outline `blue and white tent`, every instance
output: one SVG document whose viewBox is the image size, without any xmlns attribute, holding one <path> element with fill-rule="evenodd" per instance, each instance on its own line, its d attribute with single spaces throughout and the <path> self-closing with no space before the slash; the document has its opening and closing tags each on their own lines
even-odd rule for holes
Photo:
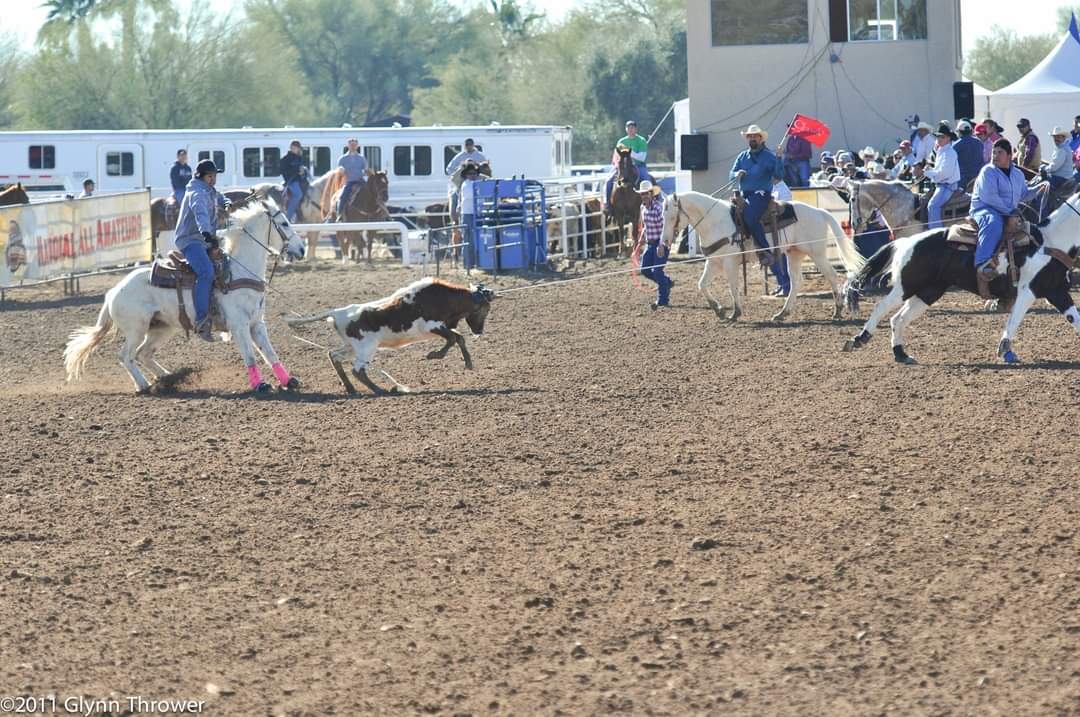
<svg viewBox="0 0 1080 717">
<path fill-rule="evenodd" d="M 1055 48 L 1035 67 L 1026 75 L 1010 85 L 990 94 L 989 101 L 991 116 L 1005 128 L 1007 136 L 1014 139 L 1016 122 L 1021 118 L 1029 119 L 1046 152 L 1047 133 L 1055 126 L 1072 128 L 1074 117 L 1080 113 L 1080 34 L 1076 17 L 1073 16 L 1069 30 Z"/>
</svg>

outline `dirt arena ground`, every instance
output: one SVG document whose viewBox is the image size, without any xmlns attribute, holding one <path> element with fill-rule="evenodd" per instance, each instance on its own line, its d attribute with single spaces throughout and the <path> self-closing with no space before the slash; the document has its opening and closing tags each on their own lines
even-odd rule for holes
<svg viewBox="0 0 1080 717">
<path fill-rule="evenodd" d="M 1004 316 L 979 313 L 974 297 L 953 294 L 913 327 L 910 348 L 920 366 L 893 365 L 886 331 L 859 354 L 838 352 L 856 322 L 831 323 L 826 300 L 805 299 L 794 324 L 769 324 L 777 305 L 752 288 L 745 322 L 722 326 L 697 296 L 695 266 L 674 267 L 673 309 L 654 313 L 624 275 L 498 298 L 482 340 L 469 340 L 478 369 L 468 372 L 455 352 L 442 362 L 422 361 L 429 344 L 381 355 L 376 364 L 416 391 L 406 397 L 345 399 L 324 354 L 294 340 L 276 317 L 270 326 L 276 345 L 305 386 L 299 395 L 251 396 L 233 346 L 175 342 L 162 352 L 163 364 L 196 371 L 171 397 L 135 397 L 109 343 L 90 363 L 88 381 L 65 386 L 60 352 L 70 329 L 94 321 L 108 280 L 84 281 L 82 297 L 23 292 L 0 310 L 0 396 L 4 436 L 0 559 L 0 696 L 38 696 L 204 700 L 203 714 L 222 715 L 1080 715 L 1080 497 L 1076 440 L 1080 340 L 1059 316 L 1041 310 L 1029 317 L 1016 350 L 1029 363 L 1007 370 L 993 359 Z M 268 314 L 313 310 L 381 296 L 418 275 L 390 264 L 346 269 L 326 264 L 279 275 Z M 329 329 L 318 324 L 301 335 L 327 344 Z M 505 289 L 533 279 L 509 278 L 490 283 Z"/>
</svg>

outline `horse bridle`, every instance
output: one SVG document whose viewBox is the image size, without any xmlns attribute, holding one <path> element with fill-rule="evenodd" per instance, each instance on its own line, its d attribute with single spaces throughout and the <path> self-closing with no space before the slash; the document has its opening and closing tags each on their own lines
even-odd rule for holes
<svg viewBox="0 0 1080 717">
<path fill-rule="evenodd" d="M 854 207 L 857 216 L 853 217 L 855 221 L 852 231 L 857 233 L 863 226 L 863 217 L 859 198 L 861 194 L 860 184 L 856 182 L 852 181 L 852 196 L 851 203 Z M 867 224 L 875 212 L 879 212 L 897 198 L 894 194 L 882 202 L 868 212 Z"/>
<path fill-rule="evenodd" d="M 269 246 L 270 238 L 270 233 L 272 229 L 277 231 L 279 236 L 282 240 L 283 248 L 288 245 L 290 238 L 286 236 L 280 225 L 274 220 L 279 216 L 284 216 L 280 208 L 276 208 L 271 212 L 270 208 L 263 204 L 264 212 L 270 216 L 269 226 L 267 232 L 267 237 L 266 244 L 258 240 L 245 226 L 241 225 L 241 230 L 254 242 L 261 247 L 271 256 L 277 258 L 281 256 L 282 252 Z"/>
</svg>

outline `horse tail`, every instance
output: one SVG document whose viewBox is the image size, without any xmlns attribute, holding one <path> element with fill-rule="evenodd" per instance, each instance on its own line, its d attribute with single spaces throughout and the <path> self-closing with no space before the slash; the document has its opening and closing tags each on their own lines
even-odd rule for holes
<svg viewBox="0 0 1080 717">
<path fill-rule="evenodd" d="M 89 357 L 113 327 L 113 323 L 110 310 L 111 296 L 107 295 L 106 300 L 99 313 L 96 325 L 77 328 L 70 334 L 69 339 L 64 351 L 64 360 L 67 378 L 69 382 L 79 380 Z"/>
<path fill-rule="evenodd" d="M 892 266 L 896 248 L 896 242 L 888 242 L 872 255 L 857 271 L 849 272 L 848 276 L 842 291 L 847 308 L 853 313 L 858 313 L 859 300 L 863 288 L 867 283 L 889 271 Z"/>
<path fill-rule="evenodd" d="M 306 316 L 290 317 L 283 317 L 286 324 L 290 326 L 296 326 L 315 322 L 328 319 L 332 316 L 333 311 L 327 311 L 319 314 Z"/>
<path fill-rule="evenodd" d="M 825 212 L 830 230 L 834 236 L 841 262 L 846 272 L 850 274 L 860 272 L 866 264 L 865 258 L 861 255 L 852 238 L 845 233 L 839 222 L 831 212 Z"/>
<path fill-rule="evenodd" d="M 335 169 L 323 188 L 320 204 L 321 211 L 324 217 L 330 216 L 332 208 L 332 200 L 335 194 L 342 184 L 340 180 L 344 175 L 344 170 L 340 167 Z"/>
</svg>

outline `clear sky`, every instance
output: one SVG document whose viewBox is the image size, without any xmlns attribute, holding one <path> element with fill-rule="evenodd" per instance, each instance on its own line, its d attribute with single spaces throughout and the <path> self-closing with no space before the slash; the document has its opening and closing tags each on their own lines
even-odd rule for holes
<svg viewBox="0 0 1080 717">
<path fill-rule="evenodd" d="M 968 49 L 973 45 L 975 38 L 988 32 L 994 24 L 1010 27 L 1022 35 L 1053 31 L 1056 7 L 1070 4 L 1061 0 L 1025 0 L 1019 4 L 1013 0 L 961 0 L 964 49 Z M 40 6 L 38 0 L 3 0 L 4 6 L 2 31 L 14 33 L 24 48 L 32 48 L 35 36 L 47 13 Z M 559 18 L 578 3 L 573 0 L 543 0 L 533 2 L 534 7 L 543 7 L 550 17 Z M 233 7 L 237 15 L 241 13 L 244 0 L 215 0 L 215 9 Z M 473 5 L 479 0 L 450 0 L 461 7 Z M 191 0 L 177 0 L 180 5 L 187 6 Z M 694 0 L 702 3 L 707 0 Z M 1023 11 L 1018 10 L 1022 4 Z"/>
</svg>

